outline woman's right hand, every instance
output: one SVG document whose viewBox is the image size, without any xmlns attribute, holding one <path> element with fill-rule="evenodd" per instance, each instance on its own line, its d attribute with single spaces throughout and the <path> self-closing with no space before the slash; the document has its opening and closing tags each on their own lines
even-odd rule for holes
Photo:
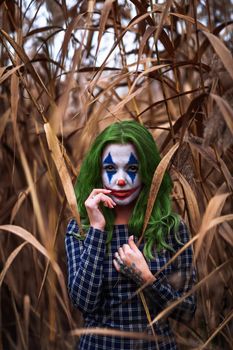
<svg viewBox="0 0 233 350">
<path fill-rule="evenodd" d="M 94 189 L 89 196 L 85 202 L 85 205 L 89 219 L 90 225 L 94 228 L 99 229 L 103 231 L 105 227 L 106 222 L 104 217 L 100 209 L 99 208 L 99 204 L 102 202 L 106 207 L 113 208 L 117 204 L 108 196 L 111 192 L 111 190 L 103 189 Z"/>
</svg>

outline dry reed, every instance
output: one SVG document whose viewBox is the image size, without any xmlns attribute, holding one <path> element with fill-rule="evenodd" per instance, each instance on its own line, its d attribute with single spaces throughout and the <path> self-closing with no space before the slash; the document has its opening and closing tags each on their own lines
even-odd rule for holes
<svg viewBox="0 0 233 350">
<path fill-rule="evenodd" d="M 233 243 L 232 225 L 233 153 L 233 111 L 232 6 L 232 1 L 170 1 L 164 2 L 132 0 L 80 1 L 17 1 L 0 1 L 0 137 L 1 141 L 0 156 L 1 167 L 0 208 L 0 284 L 1 288 L 0 299 L 0 349 L 73 349 L 78 336 L 85 332 L 79 312 L 70 306 L 66 288 L 66 264 L 64 248 L 64 235 L 67 221 L 71 215 L 79 219 L 72 185 L 78 172 L 83 156 L 96 135 L 108 125 L 117 120 L 134 119 L 150 129 L 164 158 L 155 173 L 145 221 L 146 226 L 165 168 L 170 170 L 174 183 L 173 200 L 175 209 L 188 222 L 195 247 L 195 260 L 198 272 L 198 283 L 191 292 L 198 295 L 198 307 L 194 321 L 187 325 L 173 325 L 181 349 L 208 349 L 227 350 L 233 347 L 233 265 L 232 261 Z M 176 301 L 155 318 L 160 320 L 177 302 Z M 100 334 L 112 331 L 96 329 Z M 136 339 L 145 335 L 132 334 Z"/>
</svg>

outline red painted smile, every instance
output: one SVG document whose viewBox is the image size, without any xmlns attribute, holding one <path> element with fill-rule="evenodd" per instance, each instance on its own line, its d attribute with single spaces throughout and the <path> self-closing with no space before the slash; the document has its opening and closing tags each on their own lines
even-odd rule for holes
<svg viewBox="0 0 233 350">
<path fill-rule="evenodd" d="M 112 191 L 110 194 L 111 195 L 121 200 L 122 200 L 132 195 L 140 186 L 136 186 L 138 187 L 128 190 L 111 190 L 111 189 L 106 187 L 106 189 L 108 189 Z"/>
</svg>

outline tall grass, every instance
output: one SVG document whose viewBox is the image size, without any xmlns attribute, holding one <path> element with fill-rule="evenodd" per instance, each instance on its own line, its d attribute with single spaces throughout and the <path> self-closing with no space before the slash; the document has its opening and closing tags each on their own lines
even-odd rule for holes
<svg viewBox="0 0 233 350">
<path fill-rule="evenodd" d="M 66 265 L 64 247 L 64 236 L 67 220 L 73 215 L 79 221 L 72 184 L 76 177 L 84 154 L 97 134 L 108 125 L 117 120 L 134 119 L 148 127 L 154 136 L 164 157 L 155 174 L 145 222 L 145 226 L 164 171 L 168 168 L 174 181 L 173 201 L 175 208 L 189 225 L 195 248 L 195 260 L 198 272 L 198 283 L 193 290 L 198 296 L 198 307 L 194 321 L 186 325 L 175 325 L 177 339 L 182 349 L 232 349 L 233 339 L 233 236 L 232 231 L 233 147 L 233 116 L 232 1 L 170 1 L 162 2 L 133 0 L 123 1 L 0 1 L 0 61 L 0 136 L 1 140 L 0 157 L 1 166 L 0 209 L 0 285 L 1 323 L 0 349 L 72 349 L 79 335 L 83 332 L 81 316 L 69 303 L 66 288 Z M 169 310 L 164 310 L 156 319 L 160 318 Z M 107 330 L 94 330 L 101 333 Z"/>
</svg>

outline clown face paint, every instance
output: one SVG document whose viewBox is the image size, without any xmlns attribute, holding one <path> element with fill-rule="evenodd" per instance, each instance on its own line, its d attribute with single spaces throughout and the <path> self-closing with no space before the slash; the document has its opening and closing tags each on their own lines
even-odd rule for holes
<svg viewBox="0 0 233 350">
<path fill-rule="evenodd" d="M 139 165 L 138 160 L 134 146 L 130 144 L 108 144 L 104 149 L 102 157 L 102 180 L 104 188 L 112 190 L 112 192 L 110 195 L 117 205 L 126 205 L 132 202 L 138 195 L 141 189 L 141 180 L 140 176 L 138 172 Z"/>
</svg>

